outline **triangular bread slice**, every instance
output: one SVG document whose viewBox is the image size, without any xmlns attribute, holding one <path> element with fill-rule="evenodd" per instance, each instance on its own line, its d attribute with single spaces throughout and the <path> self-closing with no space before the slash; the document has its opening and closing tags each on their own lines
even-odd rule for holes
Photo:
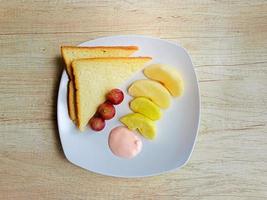
<svg viewBox="0 0 267 200">
<path fill-rule="evenodd" d="M 73 61 L 72 65 L 74 77 L 76 92 L 77 119 L 77 125 L 80 130 L 84 130 L 85 127 L 90 119 L 95 113 L 99 105 L 105 101 L 105 96 L 110 90 L 119 86 L 123 83 L 139 70 L 143 68 L 146 63 L 152 59 L 149 57 L 130 57 L 124 58 L 100 58 L 82 59 Z"/>
<path fill-rule="evenodd" d="M 72 78 L 73 80 L 73 75 L 71 65 L 72 61 L 76 59 L 86 58 L 99 57 L 127 57 L 134 53 L 134 52 L 138 50 L 138 47 L 134 46 L 106 46 L 86 47 L 66 46 L 62 46 L 61 49 L 61 53 L 64 60 L 67 73 L 70 79 L 69 83 L 68 84 L 68 105 L 69 115 L 71 119 L 75 122 L 76 118 L 75 97 L 75 92 L 73 83 Z"/>
<path fill-rule="evenodd" d="M 65 63 L 67 73 L 70 79 L 73 79 L 73 75 L 71 67 L 71 64 L 73 60 L 85 58 L 102 57 L 127 57 L 129 56 L 138 50 L 138 46 L 104 46 L 86 47 L 66 46 L 62 46 L 61 49 L 61 53 Z"/>
</svg>

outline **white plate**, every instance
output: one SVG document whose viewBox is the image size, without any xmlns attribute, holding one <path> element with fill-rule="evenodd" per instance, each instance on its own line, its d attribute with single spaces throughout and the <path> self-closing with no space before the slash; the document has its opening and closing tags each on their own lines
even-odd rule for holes
<svg viewBox="0 0 267 200">
<path fill-rule="evenodd" d="M 191 60 L 187 52 L 181 47 L 176 44 L 159 39 L 148 37 L 132 35 L 124 36 L 114 36 L 101 38 L 80 44 L 80 46 L 93 46 L 136 45 L 141 49 L 133 55 L 136 56 L 150 56 L 154 59 L 150 63 L 160 63 L 172 65 L 181 73 L 185 83 L 185 90 L 184 95 L 180 98 L 172 98 L 172 104 L 168 109 L 163 111 L 163 117 L 157 123 L 158 130 L 156 140 L 149 141 L 143 138 L 143 148 L 140 154 L 131 160 L 123 159 L 117 157 L 113 155 L 108 146 L 108 137 L 111 129 L 121 124 L 118 119 L 123 115 L 130 112 L 128 104 L 131 97 L 127 95 L 127 86 L 134 80 L 145 77 L 141 71 L 125 83 L 120 88 L 125 92 L 125 98 L 122 104 L 116 107 L 116 117 L 108 121 L 104 130 L 99 133 L 91 131 L 88 127 L 85 132 L 81 133 L 74 125 L 68 116 L 67 101 L 67 88 L 68 78 L 66 72 L 63 72 L 59 88 L 57 109 L 58 127 L 61 141 L 65 155 L 70 162 L 85 169 L 98 173 L 111 176 L 122 177 L 139 177 L 155 175 L 172 170 L 177 169 L 186 164 L 193 149 L 198 130 L 200 115 L 200 102 L 198 84 L 197 80 Z"/>
</svg>

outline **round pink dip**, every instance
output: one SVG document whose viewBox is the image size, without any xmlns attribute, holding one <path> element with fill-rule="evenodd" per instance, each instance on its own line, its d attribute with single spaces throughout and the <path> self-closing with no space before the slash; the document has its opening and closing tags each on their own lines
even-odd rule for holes
<svg viewBox="0 0 267 200">
<path fill-rule="evenodd" d="M 142 142 L 140 138 L 133 132 L 131 131 L 127 128 L 123 126 L 119 126 L 121 127 L 117 127 L 111 130 L 109 137 L 109 141 L 108 141 L 111 151 L 117 156 L 129 159 L 134 157 L 141 151 L 142 147 Z"/>
</svg>

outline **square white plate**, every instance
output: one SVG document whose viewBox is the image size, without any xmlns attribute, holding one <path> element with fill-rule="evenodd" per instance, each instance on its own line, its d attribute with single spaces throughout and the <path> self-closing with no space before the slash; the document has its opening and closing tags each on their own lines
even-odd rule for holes
<svg viewBox="0 0 267 200">
<path fill-rule="evenodd" d="M 182 97 L 172 98 L 172 102 L 170 107 L 163 111 L 163 117 L 157 123 L 158 132 L 157 137 L 154 141 L 149 141 L 141 137 L 143 141 L 143 148 L 140 154 L 134 158 L 129 160 L 120 158 L 113 155 L 108 146 L 108 137 L 111 129 L 122 124 L 117 120 L 122 116 L 131 112 L 127 103 L 133 98 L 127 95 L 127 87 L 135 80 L 145 78 L 141 70 L 129 80 L 119 87 L 124 91 L 125 98 L 122 104 L 116 107 L 116 114 L 114 118 L 108 121 L 104 130 L 100 132 L 95 132 L 88 129 L 82 133 L 78 130 L 69 118 L 67 104 L 67 88 L 68 78 L 66 72 L 63 72 L 59 88 L 57 110 L 58 127 L 61 141 L 65 155 L 70 162 L 85 169 L 98 173 L 111 176 L 122 177 L 139 177 L 155 175 L 172 170 L 177 169 L 186 164 L 193 149 L 198 130 L 200 115 L 200 102 L 198 84 L 195 72 L 190 58 L 186 50 L 176 44 L 159 39 L 148 37 L 132 35 L 124 36 L 114 36 L 101 38 L 80 44 L 79 46 L 121 46 L 134 45 L 139 47 L 139 51 L 132 56 L 149 56 L 153 58 L 150 63 L 157 63 L 168 64 L 177 68 L 184 80 L 185 86 L 185 91 Z"/>
</svg>

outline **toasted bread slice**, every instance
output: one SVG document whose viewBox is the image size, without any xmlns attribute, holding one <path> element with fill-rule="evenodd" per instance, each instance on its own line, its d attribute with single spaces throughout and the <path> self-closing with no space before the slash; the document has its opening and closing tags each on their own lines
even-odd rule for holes
<svg viewBox="0 0 267 200">
<path fill-rule="evenodd" d="M 70 79 L 68 86 L 68 105 L 69 115 L 71 119 L 75 122 L 76 118 L 75 97 L 75 92 L 74 88 L 73 81 L 71 81 L 73 79 L 73 75 L 71 65 L 72 61 L 76 59 L 86 58 L 99 57 L 127 57 L 134 53 L 134 52 L 138 50 L 138 47 L 134 46 L 111 46 L 107 47 L 103 46 L 93 47 L 86 47 L 66 46 L 62 46 L 61 49 L 61 53 L 63 57 L 64 60 L 67 73 Z"/>
<path fill-rule="evenodd" d="M 73 77 L 72 69 L 71 68 L 71 64 L 73 60 L 85 58 L 100 57 L 127 57 L 134 53 L 134 52 L 138 50 L 138 46 L 106 46 L 86 47 L 66 46 L 62 46 L 61 49 L 61 53 L 63 57 L 68 75 L 71 80 Z"/>
<path fill-rule="evenodd" d="M 76 114 L 75 101 L 75 90 L 73 80 L 70 80 L 68 84 L 68 105 L 69 115 L 71 119 L 71 120 L 75 122 L 76 118 Z"/>
<path fill-rule="evenodd" d="M 120 57 L 116 58 L 100 58 L 82 59 L 73 61 L 72 65 L 74 77 L 76 91 L 77 121 L 77 125 L 80 130 L 84 130 L 85 127 L 90 119 L 95 113 L 99 105 L 105 101 L 105 96 L 110 90 L 119 86 L 128 79 L 135 73 L 144 67 L 145 63 L 146 63 L 152 59 L 149 57 L 130 57 L 124 58 Z"/>
</svg>

